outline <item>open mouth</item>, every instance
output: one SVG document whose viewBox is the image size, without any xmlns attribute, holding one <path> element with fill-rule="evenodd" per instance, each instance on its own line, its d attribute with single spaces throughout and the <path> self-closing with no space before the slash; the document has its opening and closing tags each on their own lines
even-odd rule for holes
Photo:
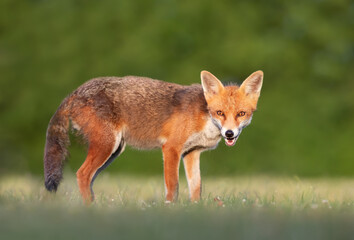
<svg viewBox="0 0 354 240">
<path fill-rule="evenodd" d="M 225 143 L 227 146 L 231 146 L 235 145 L 236 142 L 238 138 L 238 135 L 237 137 L 231 138 L 224 138 L 225 142 Z"/>
</svg>

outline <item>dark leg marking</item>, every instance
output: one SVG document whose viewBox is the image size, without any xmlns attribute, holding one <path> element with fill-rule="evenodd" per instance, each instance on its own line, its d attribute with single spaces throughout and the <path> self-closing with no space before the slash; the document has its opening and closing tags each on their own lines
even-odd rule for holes
<svg viewBox="0 0 354 240">
<path fill-rule="evenodd" d="M 93 184 L 94 181 L 98 174 L 110 165 L 114 160 L 116 158 L 119 156 L 123 148 L 124 144 L 124 140 L 122 139 L 118 148 L 117 149 L 109 158 L 96 172 L 92 179 L 90 184 L 90 188 L 92 196 L 92 201 L 94 198 L 94 193 L 92 188 Z"/>
<path fill-rule="evenodd" d="M 183 158 L 190 153 L 196 150 L 200 150 L 207 149 L 206 147 L 202 146 L 195 146 L 189 149 L 184 152 L 183 151 L 182 158 Z"/>
</svg>

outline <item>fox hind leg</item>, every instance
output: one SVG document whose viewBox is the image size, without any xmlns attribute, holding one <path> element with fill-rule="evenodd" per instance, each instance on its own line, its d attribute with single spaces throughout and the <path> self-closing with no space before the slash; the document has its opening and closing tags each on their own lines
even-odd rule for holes
<svg viewBox="0 0 354 240">
<path fill-rule="evenodd" d="M 85 161 L 77 172 L 77 178 L 79 189 L 85 203 L 90 204 L 94 199 L 94 194 L 92 190 L 93 183 L 98 174 L 104 169 L 124 150 L 125 144 L 122 138 L 121 131 L 116 137 L 112 132 L 102 131 L 101 134 L 96 132 L 93 139 L 90 139 L 88 154 Z"/>
<path fill-rule="evenodd" d="M 91 180 L 90 187 L 91 194 L 92 198 L 93 201 L 94 199 L 94 193 L 92 188 L 93 186 L 94 181 L 100 172 L 102 171 L 110 165 L 124 150 L 125 148 L 125 143 L 123 139 L 120 142 L 119 146 L 118 146 L 117 150 L 115 150 L 106 162 L 99 168 L 97 170 Z"/>
</svg>

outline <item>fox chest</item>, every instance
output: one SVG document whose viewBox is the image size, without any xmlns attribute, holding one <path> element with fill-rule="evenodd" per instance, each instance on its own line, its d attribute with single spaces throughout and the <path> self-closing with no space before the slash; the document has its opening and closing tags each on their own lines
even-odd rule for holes
<svg viewBox="0 0 354 240">
<path fill-rule="evenodd" d="M 211 119 L 208 119 L 208 120 L 205 126 L 202 131 L 195 133 L 189 137 L 184 145 L 183 150 L 182 149 L 183 155 L 184 155 L 194 150 L 203 150 L 212 149 L 216 147 L 220 141 L 221 135 L 220 131 L 217 126 L 213 123 Z"/>
</svg>

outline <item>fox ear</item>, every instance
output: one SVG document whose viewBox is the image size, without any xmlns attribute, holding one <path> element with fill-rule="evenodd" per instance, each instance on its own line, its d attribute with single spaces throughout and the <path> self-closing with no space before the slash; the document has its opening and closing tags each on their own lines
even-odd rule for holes
<svg viewBox="0 0 354 240">
<path fill-rule="evenodd" d="M 201 74 L 201 81 L 204 93 L 204 95 L 206 98 L 207 99 L 214 96 L 219 94 L 224 90 L 224 86 L 223 85 L 214 75 L 207 71 L 202 71 Z"/>
<path fill-rule="evenodd" d="M 256 94 L 259 96 L 262 87 L 263 79 L 263 75 L 264 75 L 262 71 L 257 71 L 253 73 L 241 84 L 240 89 L 246 93 L 247 94 Z"/>
</svg>

